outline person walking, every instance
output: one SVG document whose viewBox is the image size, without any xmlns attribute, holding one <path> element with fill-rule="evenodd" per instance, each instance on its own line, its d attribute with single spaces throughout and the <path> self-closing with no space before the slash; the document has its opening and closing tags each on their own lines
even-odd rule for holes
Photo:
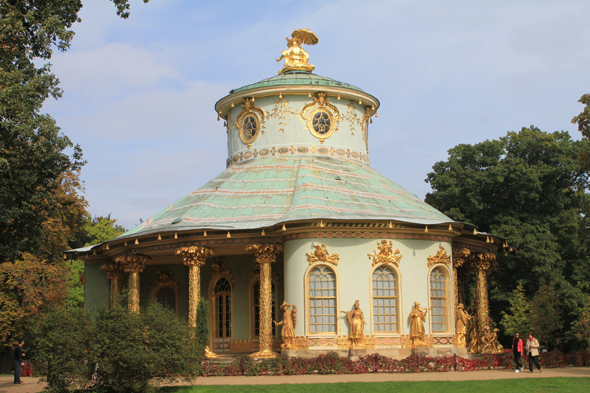
<svg viewBox="0 0 590 393">
<path fill-rule="evenodd" d="M 21 339 L 18 344 L 14 350 L 13 362 L 14 364 L 14 384 L 20 384 L 22 383 L 20 379 L 21 366 L 24 366 L 24 361 L 23 357 L 26 354 L 22 352 L 22 347 L 24 344 L 24 339 Z"/>
<path fill-rule="evenodd" d="M 526 343 L 526 350 L 529 362 L 530 373 L 534 372 L 533 371 L 533 363 L 538 369 L 542 373 L 540 364 L 538 359 L 539 353 L 539 344 L 538 340 L 534 338 L 532 333 L 529 333 L 529 337 Z"/>
<path fill-rule="evenodd" d="M 524 346 L 523 341 L 520 337 L 519 333 L 516 333 L 514 339 L 513 337 L 512 348 L 513 352 L 514 360 L 516 364 L 516 368 L 515 372 L 518 373 L 520 368 L 521 373 L 522 372 L 524 367 L 520 365 L 520 359 L 524 352 Z"/>
</svg>

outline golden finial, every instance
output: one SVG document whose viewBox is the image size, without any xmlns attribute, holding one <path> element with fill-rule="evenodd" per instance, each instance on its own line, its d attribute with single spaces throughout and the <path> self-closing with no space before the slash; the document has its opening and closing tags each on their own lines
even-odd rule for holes
<svg viewBox="0 0 590 393">
<path fill-rule="evenodd" d="M 285 64 L 282 70 L 279 71 L 279 75 L 289 71 L 301 71 L 310 72 L 314 70 L 315 66 L 309 64 L 309 54 L 300 47 L 304 44 L 310 45 L 314 45 L 318 43 L 319 39 L 314 33 L 307 28 L 303 29 L 298 29 L 292 32 L 292 39 L 286 38 L 288 49 L 281 52 L 282 54 L 280 58 L 275 60 L 278 62 L 283 59 L 285 59 Z"/>
</svg>

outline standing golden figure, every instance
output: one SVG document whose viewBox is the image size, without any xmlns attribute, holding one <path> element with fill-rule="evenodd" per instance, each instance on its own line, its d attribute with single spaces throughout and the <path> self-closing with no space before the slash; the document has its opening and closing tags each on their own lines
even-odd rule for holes
<svg viewBox="0 0 590 393">
<path fill-rule="evenodd" d="M 347 315 L 348 320 L 350 328 L 350 333 L 349 337 L 352 341 L 353 347 L 360 347 L 363 345 L 364 335 L 364 325 L 366 324 L 362 310 L 360 308 L 359 302 L 357 299 L 354 304 L 354 309 L 351 311 L 340 311 Z"/>
<path fill-rule="evenodd" d="M 426 320 L 426 314 L 428 310 L 424 308 L 420 308 L 420 302 L 414 302 L 414 308 L 411 312 L 409 316 L 410 324 L 410 337 L 413 346 L 422 346 L 426 345 L 425 338 L 425 334 L 424 323 Z"/>
<path fill-rule="evenodd" d="M 287 38 L 286 37 L 288 49 L 282 52 L 282 56 L 275 61 L 279 62 L 285 58 L 285 64 L 282 70 L 279 71 L 279 74 L 289 71 L 305 71 L 310 72 L 314 70 L 315 66 L 309 64 L 309 54 L 300 46 L 304 44 L 315 45 L 319 41 L 317 36 L 307 28 L 305 29 L 300 29 L 293 31 L 291 39 Z"/>
<path fill-rule="evenodd" d="M 456 309 L 455 316 L 456 340 L 456 347 L 466 347 L 466 341 L 467 325 L 471 317 L 464 309 L 464 305 L 460 302 Z"/>
<path fill-rule="evenodd" d="M 289 349 L 294 347 L 294 342 L 295 334 L 294 330 L 296 325 L 297 312 L 297 308 L 294 304 L 291 311 L 289 308 L 291 306 L 285 300 L 280 308 L 283 310 L 283 319 L 279 322 L 273 321 L 277 326 L 282 325 L 281 335 L 284 343 L 280 346 L 284 349 Z"/>
</svg>

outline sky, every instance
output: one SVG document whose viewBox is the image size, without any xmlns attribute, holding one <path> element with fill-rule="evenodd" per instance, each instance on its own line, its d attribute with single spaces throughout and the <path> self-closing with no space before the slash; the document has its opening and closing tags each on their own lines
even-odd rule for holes
<svg viewBox="0 0 590 393">
<path fill-rule="evenodd" d="M 577 99 L 590 91 L 590 24 L 586 23 L 590 8 L 588 0 L 398 1 L 247 1 L 154 0 L 144 5 L 142 0 L 131 0 L 131 18 L 124 20 L 117 17 L 114 5 L 109 0 L 83 0 L 82 21 L 72 27 L 76 34 L 68 52 L 54 52 L 51 63 L 64 91 L 62 99 L 46 101 L 43 110 L 53 116 L 65 135 L 81 146 L 87 163 L 81 173 L 91 215 L 110 215 L 128 230 L 207 182 L 225 169 L 227 143 L 223 121 L 217 122 L 214 104 L 231 90 L 276 75 L 283 65 L 275 62 L 293 29 L 308 27 L 319 36 L 319 44 L 305 47 L 317 74 L 360 87 L 380 100 L 379 116 L 369 128 L 371 166 L 422 199 L 431 190 L 425 179 L 435 162 L 448 159 L 447 151 L 460 143 L 474 144 L 497 138 L 531 125 L 548 132 L 568 130 L 574 139 L 582 137 L 570 120 L 584 109 Z"/>
</svg>

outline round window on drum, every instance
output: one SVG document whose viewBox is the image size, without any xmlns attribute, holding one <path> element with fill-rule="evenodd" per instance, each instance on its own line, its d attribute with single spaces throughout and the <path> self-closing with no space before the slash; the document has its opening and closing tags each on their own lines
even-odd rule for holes
<svg viewBox="0 0 590 393">
<path fill-rule="evenodd" d="M 323 108 L 318 108 L 312 112 L 308 118 L 308 128 L 312 134 L 317 138 L 323 140 L 329 137 L 333 134 L 334 130 L 334 123 L 333 119 L 332 114 Z"/>
<path fill-rule="evenodd" d="M 257 137 L 259 133 L 260 129 L 260 121 L 256 115 L 252 112 L 242 117 L 239 123 L 239 136 L 243 143 L 250 145 Z"/>
</svg>

